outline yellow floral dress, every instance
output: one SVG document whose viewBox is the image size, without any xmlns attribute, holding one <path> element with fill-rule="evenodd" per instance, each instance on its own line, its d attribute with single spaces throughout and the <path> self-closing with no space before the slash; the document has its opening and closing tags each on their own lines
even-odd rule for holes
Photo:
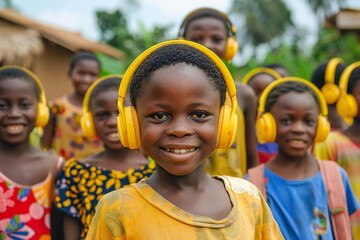
<svg viewBox="0 0 360 240">
<path fill-rule="evenodd" d="M 148 178 L 155 170 L 155 166 L 154 162 L 150 162 L 139 169 L 130 169 L 126 172 L 124 172 L 107 169 L 81 162 L 76 159 L 72 159 L 67 161 L 63 169 L 59 175 L 56 182 L 56 203 L 58 208 L 71 216 L 80 220 L 82 224 L 81 240 L 85 237 L 92 219 L 98 202 L 105 194 L 128 185 L 139 181 L 144 178 Z"/>
<path fill-rule="evenodd" d="M 83 134 L 80 125 L 80 120 L 82 112 L 82 108 L 74 105 L 69 102 L 67 96 L 57 99 L 49 104 L 50 109 L 55 116 L 55 123 L 53 136 L 52 141 L 51 148 L 55 150 L 57 154 L 67 160 L 73 158 L 82 159 L 99 152 L 103 150 L 103 144 L 99 138 L 91 139 L 86 138 Z"/>
<path fill-rule="evenodd" d="M 232 209 L 226 218 L 219 220 L 215 220 L 209 217 L 191 214 L 179 208 L 160 195 L 143 180 L 128 187 L 118 190 L 106 195 L 100 202 L 87 236 L 86 240 L 152 240 L 156 239 L 187 240 L 236 240 L 240 239 L 247 240 L 280 240 L 284 239 L 275 220 L 268 206 L 256 187 L 245 180 L 239 178 L 225 177 L 217 177 L 223 181 L 232 203 Z"/>
</svg>

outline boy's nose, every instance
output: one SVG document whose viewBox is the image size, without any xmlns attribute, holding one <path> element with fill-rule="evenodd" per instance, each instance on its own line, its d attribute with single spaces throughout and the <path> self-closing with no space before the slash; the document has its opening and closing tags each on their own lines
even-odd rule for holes
<svg viewBox="0 0 360 240">
<path fill-rule="evenodd" d="M 178 121 L 173 121 L 173 122 L 166 131 L 166 135 L 170 136 L 174 136 L 179 138 L 181 137 L 190 136 L 194 134 L 194 132 L 189 123 L 187 123 L 187 120 L 176 120 Z"/>
<path fill-rule="evenodd" d="M 305 132 L 306 127 L 305 126 L 303 122 L 301 121 L 298 121 L 294 122 L 294 123 L 292 127 L 292 131 L 295 132 L 300 133 Z"/>
<path fill-rule="evenodd" d="M 11 107 L 9 112 L 8 117 L 15 118 L 21 116 L 21 114 L 19 108 L 15 106 L 14 106 L 12 107 Z"/>
<path fill-rule="evenodd" d="M 214 51 L 215 47 L 213 41 L 210 39 L 206 39 L 204 40 L 202 45 L 203 45 L 209 49 L 213 51 Z"/>
<path fill-rule="evenodd" d="M 113 113 L 108 119 L 106 123 L 108 126 L 113 127 L 117 127 L 117 119 L 118 113 Z"/>
</svg>

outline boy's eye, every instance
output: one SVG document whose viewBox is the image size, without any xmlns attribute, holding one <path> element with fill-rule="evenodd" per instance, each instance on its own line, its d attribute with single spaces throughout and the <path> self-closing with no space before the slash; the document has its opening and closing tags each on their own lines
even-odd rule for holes
<svg viewBox="0 0 360 240">
<path fill-rule="evenodd" d="M 106 117 L 107 117 L 108 113 L 106 112 L 99 112 L 95 113 L 95 118 L 100 120 Z"/>
<path fill-rule="evenodd" d="M 292 122 L 290 118 L 283 118 L 285 119 L 281 119 L 280 122 L 280 123 L 284 125 L 288 125 L 292 123 L 290 122 Z"/>
<path fill-rule="evenodd" d="M 312 126 L 315 124 L 315 120 L 313 119 L 306 119 L 304 120 L 307 125 Z"/>
<path fill-rule="evenodd" d="M 6 103 L 0 103 L 0 110 L 4 110 L 8 109 L 9 105 Z"/>
<path fill-rule="evenodd" d="M 30 108 L 33 104 L 31 103 L 25 102 L 23 102 L 19 104 L 21 108 L 26 109 Z"/>
<path fill-rule="evenodd" d="M 163 112 L 159 112 L 152 114 L 151 117 L 152 118 L 156 120 L 165 120 L 170 118 L 171 117 L 167 114 Z"/>
<path fill-rule="evenodd" d="M 198 111 L 193 113 L 192 113 L 190 117 L 193 119 L 200 121 L 198 120 L 204 120 L 210 115 L 207 113 L 202 111 Z"/>
</svg>

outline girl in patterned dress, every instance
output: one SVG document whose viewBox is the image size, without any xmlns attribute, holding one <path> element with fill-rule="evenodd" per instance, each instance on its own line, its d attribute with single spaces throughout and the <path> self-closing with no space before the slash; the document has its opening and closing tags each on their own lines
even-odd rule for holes
<svg viewBox="0 0 360 240">
<path fill-rule="evenodd" d="M 40 128 L 45 125 L 48 117 L 45 95 L 36 76 L 28 70 L 19 67 L 11 66 L 0 68 L 0 240 L 17 239 L 17 240 L 28 239 L 34 240 L 41 239 L 50 239 L 50 214 L 53 191 L 52 187 L 56 166 L 61 160 L 56 156 L 48 154 L 33 146 L 29 142 L 29 135 L 35 126 Z"/>
<path fill-rule="evenodd" d="M 97 58 L 95 54 L 88 52 L 80 52 L 75 54 L 70 63 L 69 71 L 68 75 L 72 82 L 74 87 L 74 92 L 53 101 L 49 105 L 51 112 L 49 123 L 45 128 L 43 136 L 41 140 L 43 146 L 47 149 L 51 148 L 55 150 L 57 154 L 63 157 L 67 160 L 74 157 L 81 159 L 99 152 L 103 150 L 103 145 L 98 138 L 90 139 L 86 138 L 81 131 L 80 122 L 80 118 L 83 110 L 82 105 L 85 94 L 90 85 L 99 77 L 101 66 L 99 59 Z"/>
<path fill-rule="evenodd" d="M 117 91 L 121 82 L 121 78 L 117 76 L 109 76 L 95 82 L 86 94 L 84 101 L 84 113 L 82 121 L 86 122 L 85 118 L 91 122 L 89 127 L 82 126 L 84 132 L 90 139 L 96 136 L 104 143 L 105 147 L 104 151 L 81 160 L 73 159 L 67 161 L 57 180 L 57 195 L 56 200 L 58 208 L 65 213 L 64 218 L 64 239 L 81 239 L 85 238 L 87 232 L 98 202 L 104 194 L 120 188 L 148 177 L 153 173 L 155 165 L 147 160 L 146 157 L 137 150 L 132 150 L 123 147 L 120 142 L 117 130 L 116 117 L 118 116 L 117 101 L 118 95 Z"/>
</svg>

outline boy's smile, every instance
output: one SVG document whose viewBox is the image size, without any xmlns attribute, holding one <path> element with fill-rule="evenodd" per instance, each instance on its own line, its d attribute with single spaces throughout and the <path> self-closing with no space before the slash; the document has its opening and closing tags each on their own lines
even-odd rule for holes
<svg viewBox="0 0 360 240">
<path fill-rule="evenodd" d="M 150 76 L 148 80 L 144 83 L 142 92 L 136 101 L 137 110 L 139 118 L 141 138 L 142 145 L 145 153 L 149 155 L 154 161 L 164 169 L 171 174 L 179 176 L 189 174 L 202 164 L 205 160 L 215 149 L 217 138 L 217 126 L 220 108 L 220 94 L 211 84 L 208 76 L 201 70 L 195 67 L 182 63 L 174 65 L 167 66 L 154 71 Z"/>
<path fill-rule="evenodd" d="M 37 113 L 37 98 L 33 84 L 26 80 L 15 78 L 11 78 L 7 79 L 3 79 L 0 83 L 0 119 L 1 123 L 0 138 L 7 143 L 16 144 L 25 141 L 28 137 L 28 135 L 34 127 L 35 125 Z"/>
<path fill-rule="evenodd" d="M 309 92 L 303 93 L 289 92 L 279 97 L 274 105 L 272 106 L 270 111 L 275 118 L 277 129 L 277 134 L 276 141 L 279 146 L 279 151 L 291 157 L 298 157 L 306 155 L 309 147 L 311 146 L 315 136 L 317 123 L 317 118 L 319 113 L 319 109 L 315 100 Z"/>
</svg>

